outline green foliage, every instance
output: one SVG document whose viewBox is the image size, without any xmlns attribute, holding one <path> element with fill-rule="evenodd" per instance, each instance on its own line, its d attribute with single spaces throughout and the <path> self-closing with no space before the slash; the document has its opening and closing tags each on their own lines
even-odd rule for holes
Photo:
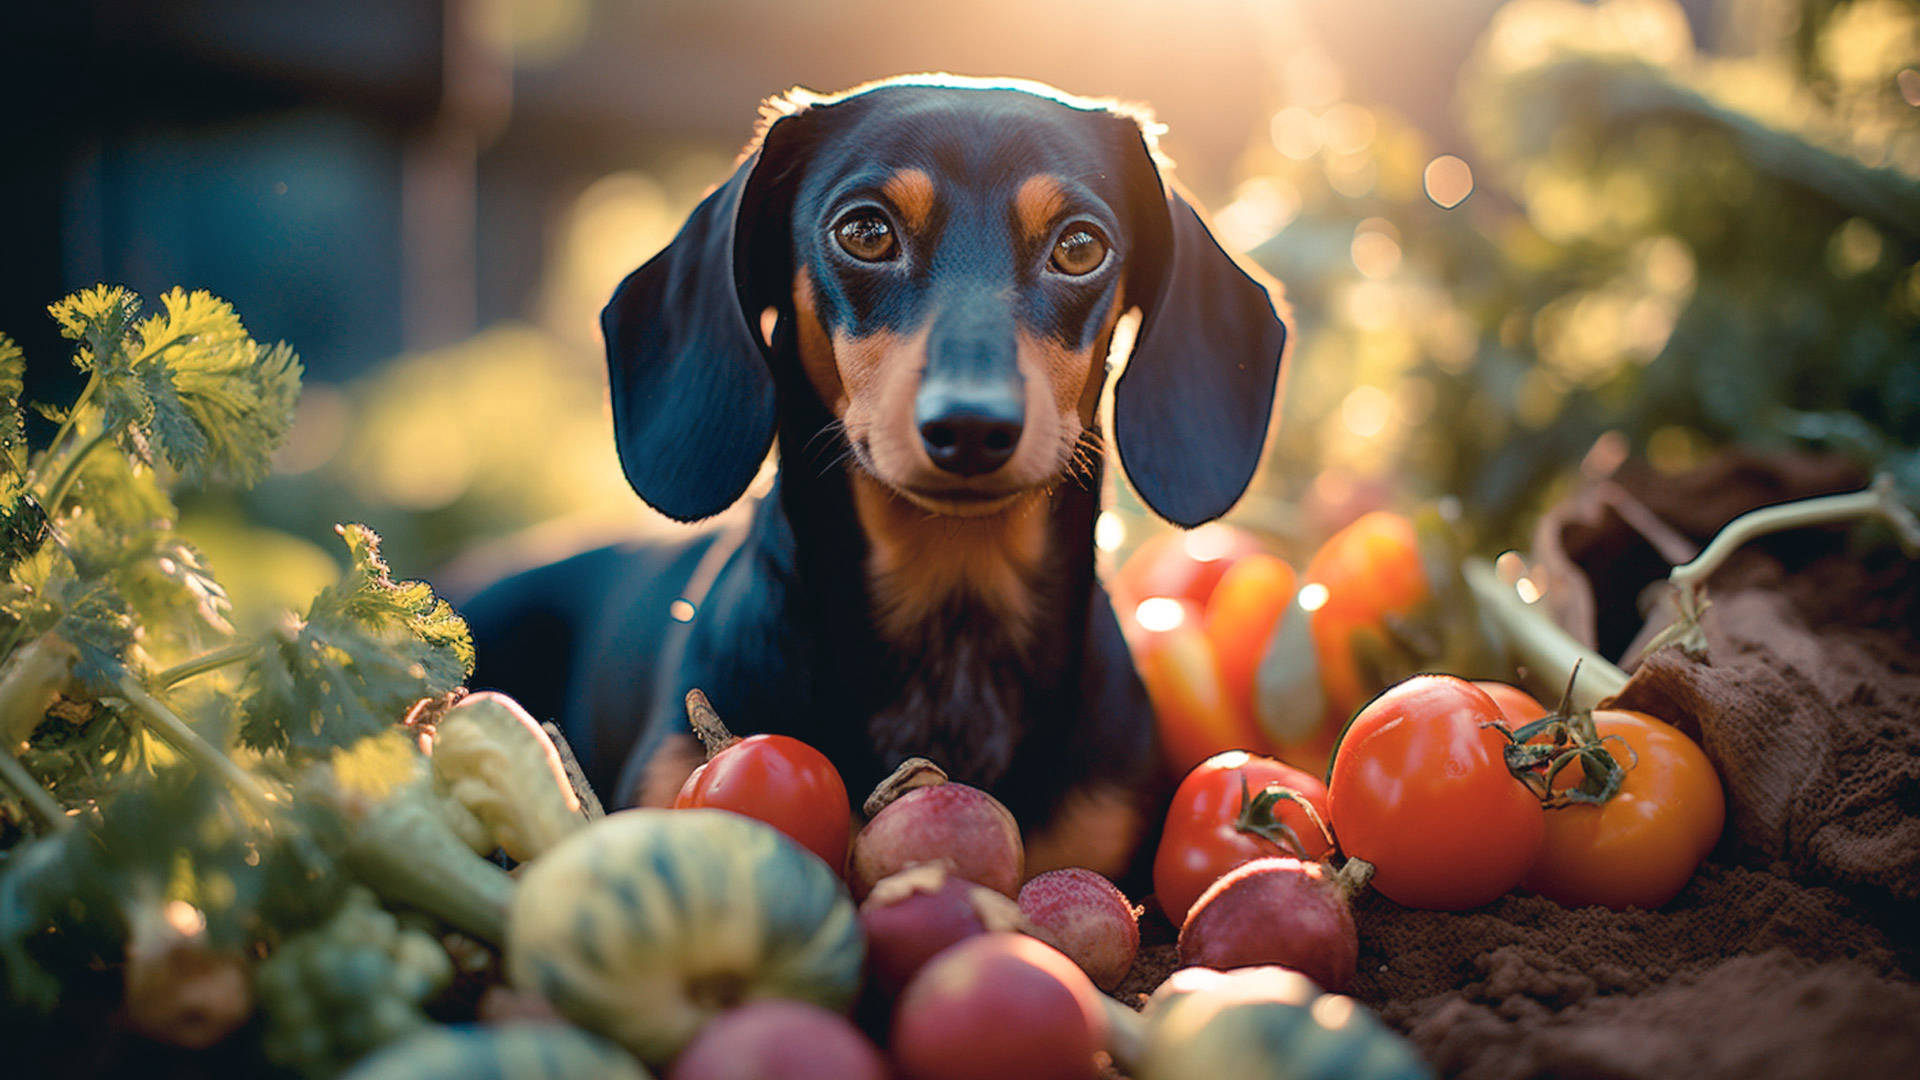
<svg viewBox="0 0 1920 1080">
<path fill-rule="evenodd" d="M 474 659 L 471 640 L 463 621 L 423 582 L 395 582 L 379 553 L 378 538 L 362 525 L 346 525 L 337 529 L 348 547 L 352 562 L 340 582 L 321 590 L 302 620 L 284 626 L 271 644 L 259 652 L 248 669 L 241 736 L 246 745 L 262 750 L 284 750 L 297 757 L 323 754 L 390 727 L 414 701 L 454 689 L 471 673 Z"/>
<path fill-rule="evenodd" d="M 1292 121 L 1318 133 L 1365 132 L 1301 147 L 1265 143 L 1249 151 L 1240 199 L 1218 216 L 1227 220 L 1264 208 L 1287 223 L 1254 252 L 1287 285 L 1299 335 L 1272 461 L 1242 517 L 1316 540 L 1370 503 L 1459 495 L 1478 544 L 1524 543 L 1533 520 L 1583 466 L 1604 471 L 1630 453 L 1677 471 L 1721 445 L 1834 448 L 1920 484 L 1920 131 L 1894 77 L 1912 58 L 1877 43 L 1914 39 L 1920 20 L 1911 4 L 1861 3 L 1808 12 L 1802 32 L 1821 44 L 1802 55 L 1787 41 L 1756 40 L 1757 55 L 1733 60 L 1696 52 L 1679 6 L 1660 0 L 1513 0 L 1498 11 L 1461 81 L 1457 104 L 1473 146 L 1460 151 L 1473 168 L 1472 198 L 1444 204 L 1424 187 L 1422 171 L 1437 151 L 1389 113 L 1350 102 L 1282 109 L 1275 131 Z"/>
<path fill-rule="evenodd" d="M 370 529 L 343 525 L 348 569 L 278 631 L 251 637 L 234 629 L 229 598 L 197 549 L 177 532 L 173 485 L 220 479 L 249 483 L 264 475 L 291 419 L 301 371 L 290 349 L 254 343 L 228 304 L 205 293 L 167 292 L 160 313 L 140 319 L 137 296 L 105 285 L 70 296 L 49 308 L 90 380 L 72 404 L 41 410 L 62 425 L 44 448 L 18 443 L 22 360 L 10 341 L 0 338 L 0 721 L 0 836 L 38 835 L 0 850 L 0 969 L 10 1001 L 51 1008 L 74 973 L 115 963 L 141 927 L 182 924 L 167 912 L 190 911 L 195 946 L 219 951 L 271 945 L 331 916 L 352 876 L 335 855 L 359 844 L 355 825 L 387 773 L 417 774 L 419 751 L 406 739 L 361 737 L 393 730 L 414 701 L 452 689 L 472 670 L 472 650 L 464 623 L 424 583 L 395 581 Z M 291 799 L 294 773 L 325 771 L 358 801 Z M 417 965 L 446 962 L 431 938 L 407 946 Z M 328 753 L 336 748 L 377 742 L 394 754 Z M 259 755 L 238 752 L 236 718 Z"/>
</svg>

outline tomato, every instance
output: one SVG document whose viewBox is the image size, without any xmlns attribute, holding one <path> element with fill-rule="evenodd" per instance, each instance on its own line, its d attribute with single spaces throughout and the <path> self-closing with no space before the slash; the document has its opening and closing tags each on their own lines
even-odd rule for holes
<svg viewBox="0 0 1920 1080">
<path fill-rule="evenodd" d="M 1259 539 L 1248 531 L 1220 522 L 1211 522 L 1185 532 L 1161 533 L 1143 542 L 1121 566 L 1110 586 L 1117 605 L 1130 606 L 1154 596 L 1189 601 L 1204 608 L 1220 579 L 1238 559 L 1262 550 Z"/>
<path fill-rule="evenodd" d="M 821 858 L 838 874 L 844 869 L 851 833 L 851 808 L 844 782 L 831 762 L 818 750 L 798 739 L 783 735 L 761 734 L 744 737 L 716 753 L 689 776 L 675 799 L 674 808 L 707 807 L 729 810 L 770 824 Z"/>
<path fill-rule="evenodd" d="M 1177 776 L 1214 754 L 1233 749 L 1264 751 L 1265 741 L 1256 724 L 1236 709 L 1226 690 L 1217 659 L 1201 625 L 1200 610 L 1194 605 L 1161 596 L 1144 601 L 1121 621 L 1138 672 L 1153 706 L 1162 752 L 1170 772 Z"/>
<path fill-rule="evenodd" d="M 1324 601 L 1312 610 L 1311 629 L 1327 704 L 1327 723 L 1337 729 L 1381 687 L 1369 684 L 1356 651 L 1356 637 L 1367 634 L 1385 635 L 1384 617 L 1408 614 L 1427 602 L 1430 592 L 1414 526 L 1408 518 L 1386 511 L 1375 511 L 1362 516 L 1328 539 L 1310 560 L 1301 578 L 1307 584 L 1325 588 Z"/>
<path fill-rule="evenodd" d="M 1487 904 L 1515 887 L 1539 857 L 1546 831 L 1545 813 L 1537 797 L 1506 769 L 1503 734 L 1487 725 L 1503 719 L 1499 708 L 1486 692 L 1452 675 L 1418 675 L 1390 687 L 1361 710 L 1341 739 L 1333 763 L 1328 794 L 1333 829 L 1345 854 L 1374 864 L 1373 886 L 1404 907 L 1461 910 Z"/>
<path fill-rule="evenodd" d="M 1551 712 L 1529 693 L 1508 683 L 1488 680 L 1475 680 L 1473 684 L 1488 693 L 1494 700 L 1510 727 L 1516 727 L 1547 716 Z"/>
<path fill-rule="evenodd" d="M 1279 784 L 1302 794 L 1326 821 L 1328 808 L 1326 787 L 1317 778 L 1273 758 L 1234 751 L 1210 756 L 1183 779 L 1172 798 L 1153 866 L 1153 882 L 1160 905 L 1175 926 L 1180 926 L 1193 903 L 1215 880 L 1236 867 L 1260 857 L 1301 854 L 1310 859 L 1322 859 L 1332 850 L 1320 827 L 1295 803 L 1285 799 L 1273 805 L 1271 818 L 1290 828 L 1303 846 L 1297 853 L 1266 837 L 1241 828 L 1247 795 L 1256 796 L 1270 784 Z"/>
<path fill-rule="evenodd" d="M 1716 773 L 1700 746 L 1675 728 L 1645 713 L 1603 709 L 1594 711 L 1594 726 L 1617 761 L 1627 770 L 1618 793 L 1601 805 L 1576 803 L 1547 809 L 1545 847 L 1521 885 L 1568 906 L 1596 904 L 1616 909 L 1661 907 L 1681 890 L 1719 839 L 1725 819 L 1724 793 Z M 1578 785 L 1585 775 L 1577 758 L 1552 781 L 1556 792 Z"/>
<path fill-rule="evenodd" d="M 1273 633 L 1295 596 L 1296 578 L 1293 568 L 1281 558 L 1261 552 L 1242 557 L 1222 575 L 1205 608 L 1204 633 L 1213 647 L 1230 702 L 1257 731 L 1255 695 L 1257 673 Z"/>
</svg>

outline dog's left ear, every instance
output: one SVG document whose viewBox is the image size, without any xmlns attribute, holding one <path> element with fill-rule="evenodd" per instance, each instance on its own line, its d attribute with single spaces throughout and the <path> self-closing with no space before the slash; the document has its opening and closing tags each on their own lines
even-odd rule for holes
<svg viewBox="0 0 1920 1080">
<path fill-rule="evenodd" d="M 1184 528 L 1222 516 L 1243 494 L 1263 455 L 1287 334 L 1271 292 L 1221 248 L 1184 194 L 1163 180 L 1138 121 L 1126 119 L 1127 180 L 1134 219 L 1134 252 L 1129 255 L 1127 293 L 1142 308 L 1142 320 L 1128 363 L 1114 390 L 1114 436 L 1123 468 L 1141 498 L 1160 516 Z"/>
</svg>

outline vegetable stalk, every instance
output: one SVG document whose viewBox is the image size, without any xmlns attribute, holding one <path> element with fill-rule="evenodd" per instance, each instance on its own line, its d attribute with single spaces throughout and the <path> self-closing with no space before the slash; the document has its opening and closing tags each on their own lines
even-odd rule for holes
<svg viewBox="0 0 1920 1080">
<path fill-rule="evenodd" d="M 1570 687 L 1567 705 L 1576 709 L 1591 709 L 1620 693 L 1629 678 L 1618 666 L 1580 643 L 1537 608 L 1524 601 L 1515 589 L 1500 580 L 1491 562 L 1474 557 L 1462 562 L 1461 574 L 1482 610 L 1500 630 L 1510 652 L 1542 681 L 1570 681 L 1577 667 L 1584 676 Z"/>
<path fill-rule="evenodd" d="M 1855 492 L 1811 498 L 1760 508 L 1741 515 L 1722 527 L 1698 557 L 1672 569 L 1668 577 L 1679 618 L 1648 643 L 1647 653 L 1669 644 L 1677 644 L 1691 656 L 1704 656 L 1708 647 L 1699 622 L 1709 603 L 1706 591 L 1706 580 L 1746 543 L 1763 535 L 1809 526 L 1867 518 L 1882 518 L 1893 530 L 1900 545 L 1910 557 L 1920 554 L 1920 520 L 1899 498 L 1890 475 L 1882 473 L 1866 488 Z"/>
</svg>

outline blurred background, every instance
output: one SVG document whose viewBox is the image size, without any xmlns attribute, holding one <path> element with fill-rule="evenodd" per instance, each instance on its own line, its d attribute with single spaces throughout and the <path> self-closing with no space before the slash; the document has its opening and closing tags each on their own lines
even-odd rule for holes
<svg viewBox="0 0 1920 1080">
<path fill-rule="evenodd" d="M 1573 479 L 1635 458 L 1676 470 L 1729 443 L 1833 448 L 1920 477 L 1920 4 L 1912 0 L 1099 0 L 846 0 L 832 5 L 741 0 L 70 0 L 10 7 L 1 19 L 0 326 L 28 351 L 28 399 L 64 402 L 78 386 L 45 305 L 94 282 L 126 283 L 149 299 L 175 284 L 231 299 L 256 338 L 293 343 L 308 369 L 299 417 L 274 476 L 250 491 L 183 495 L 184 525 L 243 608 L 298 605 L 333 574 L 334 521 L 370 523 L 398 573 L 461 583 L 507 540 L 543 536 L 550 551 L 651 525 L 621 477 L 612 448 L 596 314 L 615 283 L 665 242 L 750 135 L 759 100 L 794 85 L 829 90 L 922 69 L 1037 78 L 1077 93 L 1149 103 L 1170 129 L 1163 143 L 1228 244 L 1248 251 L 1287 285 L 1297 338 L 1272 460 L 1235 519 L 1304 548 L 1364 508 L 1452 497 L 1488 544 L 1511 543 Z M 1124 547 L 1154 527 L 1122 489 L 1105 541 Z"/>
</svg>

